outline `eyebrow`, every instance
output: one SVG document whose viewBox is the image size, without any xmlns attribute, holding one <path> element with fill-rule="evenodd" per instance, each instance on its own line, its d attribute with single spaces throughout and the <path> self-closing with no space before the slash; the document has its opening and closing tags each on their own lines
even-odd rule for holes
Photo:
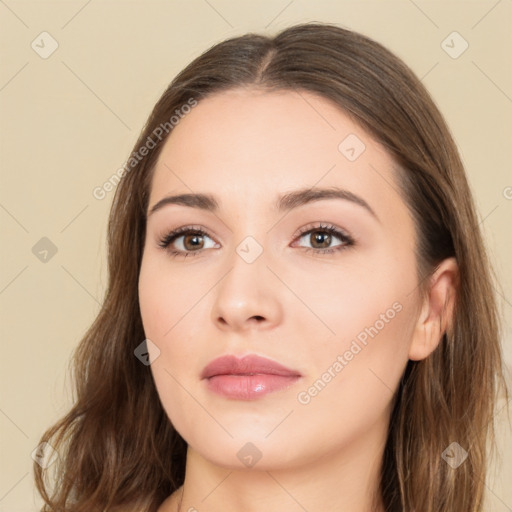
<svg viewBox="0 0 512 512">
<path fill-rule="evenodd" d="M 277 212 L 285 212 L 316 201 L 328 199 L 338 199 L 351 202 L 364 208 L 379 222 L 379 218 L 367 202 L 359 196 L 347 190 L 335 187 L 325 188 L 305 188 L 287 193 L 279 197 L 275 205 Z M 151 207 L 149 211 L 148 216 L 167 205 L 174 204 L 190 207 L 213 212 L 218 212 L 219 208 L 219 203 L 213 195 L 200 193 L 188 193 L 164 197 Z"/>
</svg>

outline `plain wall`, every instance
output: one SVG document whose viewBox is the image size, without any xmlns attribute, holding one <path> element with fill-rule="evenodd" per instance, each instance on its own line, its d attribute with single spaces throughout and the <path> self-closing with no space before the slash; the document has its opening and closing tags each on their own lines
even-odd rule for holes
<svg viewBox="0 0 512 512">
<path fill-rule="evenodd" d="M 0 418 L 1 452 L 0 511 L 36 511 L 40 502 L 34 493 L 31 455 L 43 431 L 60 417 L 71 404 L 70 382 L 66 374 L 72 352 L 98 312 L 106 284 L 106 223 L 113 192 L 101 201 L 93 197 L 93 189 L 108 180 L 125 162 L 150 111 L 170 80 L 190 61 L 212 45 L 224 39 L 250 31 L 274 33 L 291 24 L 307 21 L 326 21 L 367 34 L 398 54 L 421 78 L 445 116 L 463 156 L 492 259 L 502 288 L 499 292 L 505 327 L 503 343 L 508 365 L 512 366 L 512 268 L 510 264 L 512 212 L 512 79 L 510 50 L 512 46 L 512 1 L 347 1 L 343 0 L 293 1 L 240 1 L 216 0 L 48 2 L 7 0 L 0 3 L 0 120 L 1 179 L 0 218 L 2 233 L 0 295 L 2 330 Z M 495 478 L 489 481 L 489 511 L 512 511 L 512 466 L 512 445 L 503 410 L 495 417 L 501 429 L 499 441 L 503 464 L 492 467 Z M 53 43 L 50 36 L 59 44 L 55 52 L 45 58 Z"/>
</svg>

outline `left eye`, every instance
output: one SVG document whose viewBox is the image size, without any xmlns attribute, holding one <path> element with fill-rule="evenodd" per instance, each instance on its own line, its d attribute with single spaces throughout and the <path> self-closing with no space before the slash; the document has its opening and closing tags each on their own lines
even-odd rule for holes
<svg viewBox="0 0 512 512">
<path fill-rule="evenodd" d="M 344 246 L 350 246 L 354 243 L 352 238 L 332 226 L 320 226 L 308 230 L 302 233 L 299 238 L 299 241 L 304 239 L 312 245 L 311 247 L 307 247 L 308 250 L 312 250 L 320 253 L 324 252 L 325 253 L 341 250 Z M 332 245 L 334 239 L 338 239 L 340 243 Z"/>
</svg>

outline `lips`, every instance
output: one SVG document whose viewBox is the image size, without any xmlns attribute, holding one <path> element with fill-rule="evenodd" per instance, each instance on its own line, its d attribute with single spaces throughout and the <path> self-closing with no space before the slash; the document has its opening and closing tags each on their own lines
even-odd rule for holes
<svg viewBox="0 0 512 512">
<path fill-rule="evenodd" d="M 201 379 L 206 381 L 208 389 L 227 398 L 246 400 L 250 400 L 262 397 L 270 393 L 285 389 L 301 378 L 300 372 L 286 367 L 272 360 L 256 355 L 249 355 L 240 359 L 232 355 L 227 355 L 214 360 L 205 367 L 201 374 Z"/>
<path fill-rule="evenodd" d="M 246 375 L 263 374 L 285 376 L 300 376 L 300 373 L 269 359 L 255 355 L 249 355 L 239 359 L 232 355 L 226 355 L 215 359 L 204 368 L 201 374 L 202 379 L 220 375 Z"/>
</svg>

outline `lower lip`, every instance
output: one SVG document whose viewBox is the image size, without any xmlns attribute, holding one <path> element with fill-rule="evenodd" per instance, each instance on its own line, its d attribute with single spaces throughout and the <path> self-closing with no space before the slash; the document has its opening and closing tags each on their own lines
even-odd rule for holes
<svg viewBox="0 0 512 512">
<path fill-rule="evenodd" d="M 269 374 L 260 374 L 256 375 L 220 375 L 211 377 L 207 379 L 207 385 L 210 390 L 218 394 L 228 398 L 243 400 L 253 400 L 264 396 L 270 393 L 282 390 L 287 388 L 298 380 L 300 376 L 284 376 Z"/>
</svg>

